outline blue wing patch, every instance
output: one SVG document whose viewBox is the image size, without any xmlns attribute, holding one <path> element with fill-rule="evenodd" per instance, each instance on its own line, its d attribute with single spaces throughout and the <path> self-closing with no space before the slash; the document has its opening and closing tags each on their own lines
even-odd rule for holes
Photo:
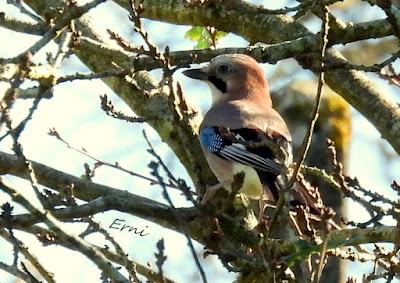
<svg viewBox="0 0 400 283">
<path fill-rule="evenodd" d="M 214 127 L 204 127 L 200 132 L 199 138 L 200 142 L 201 146 L 202 145 L 208 150 L 212 152 L 218 152 L 224 147 L 224 143 L 223 139 Z"/>
</svg>

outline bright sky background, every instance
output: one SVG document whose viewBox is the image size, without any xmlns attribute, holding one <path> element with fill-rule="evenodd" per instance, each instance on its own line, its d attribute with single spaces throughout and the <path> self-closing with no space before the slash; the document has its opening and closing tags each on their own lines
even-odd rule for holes
<svg viewBox="0 0 400 283">
<path fill-rule="evenodd" d="M 131 124 L 110 118 L 100 108 L 100 95 L 107 94 L 117 109 L 133 115 L 130 109 L 100 80 L 66 83 L 55 87 L 54 98 L 42 101 L 21 137 L 21 142 L 28 158 L 76 176 L 82 175 L 84 161 L 92 165 L 93 161 L 67 148 L 54 138 L 47 135 L 49 129 L 55 127 L 64 138 L 73 145 L 79 148 L 83 147 L 95 157 L 112 163 L 116 161 L 126 168 L 145 175 L 149 175 L 147 164 L 152 158 L 146 151 L 142 134 L 144 128 L 158 151 L 176 175 L 184 178 L 192 185 L 184 169 L 166 145 L 162 144 L 155 131 L 143 124 Z M 106 229 L 116 217 L 125 220 L 127 224 L 144 230 L 150 234 L 142 238 L 133 234 L 107 229 L 126 250 L 133 259 L 143 264 L 149 263 L 154 266 L 155 259 L 154 255 L 156 242 L 164 237 L 168 258 L 164 267 L 167 276 L 179 282 L 201 282 L 183 236 L 136 217 L 118 212 L 109 212 L 95 217 Z M 380 138 L 378 133 L 369 122 L 353 111 L 353 138 L 350 151 L 349 176 L 356 176 L 365 187 L 383 193 L 387 193 L 392 180 L 399 177 L 400 164 L 399 160 L 388 162 L 379 149 L 382 147 L 391 152 L 390 146 Z M 17 231 L 16 236 L 22 239 L 32 253 L 39 255 L 44 266 L 56 274 L 56 281 L 61 283 L 80 282 L 99 282 L 99 274 L 90 261 L 76 253 L 55 247 L 42 247 L 33 237 Z M 165 203 L 159 187 L 151 186 L 146 182 L 118 171 L 104 167 L 98 170 L 94 181 L 103 184 L 122 189 Z M 183 37 L 189 27 L 174 26 L 157 22 L 146 21 L 145 26 L 153 41 L 162 48 L 168 45 L 174 50 L 191 49 L 195 44 Z M 100 20 L 98 28 L 104 32 L 106 28 L 113 30 L 132 40 L 138 38 L 132 36 L 132 28 L 124 11 L 108 1 L 89 13 Z M 16 56 L 36 41 L 39 37 L 17 34 L 0 27 L 0 57 L 6 58 Z M 206 86 L 186 79 L 178 72 L 174 78 L 182 83 L 187 100 L 205 112 L 210 102 L 210 95 Z M 235 275 L 226 272 L 215 257 L 209 257 L 202 261 L 211 282 L 232 282 Z M 354 19 L 364 21 L 385 16 L 379 10 L 371 8 L 368 13 L 356 13 L 358 9 L 353 9 L 345 13 L 336 12 L 343 19 Z M 72 56 L 63 63 L 62 71 L 66 73 L 85 72 L 89 70 Z M 12 113 L 15 123 L 24 118 L 33 101 L 25 100 L 16 103 Z M 220 42 L 219 47 L 246 46 L 247 42 L 237 36 L 229 35 Z M 0 261 L 10 264 L 12 260 L 12 247 L 0 239 Z M 400 102 L 399 89 L 379 81 L 382 93 Z M 276 89 L 290 80 L 309 78 L 316 78 L 308 71 L 301 71 L 288 78 L 286 82 L 276 82 L 271 88 Z M 24 195 L 33 198 L 32 190 L 27 183 L 15 178 L 9 178 Z M 351 204 L 351 219 L 361 222 L 366 213 L 357 205 Z M 267 3 L 270 9 L 280 8 L 284 5 L 295 6 L 295 1 L 258 1 L 258 3 Z M 3 0 L 0 4 L 0 11 L 10 15 L 18 15 L 18 10 Z M 56 44 L 51 44 L 36 57 L 35 62 L 44 61 L 45 51 L 56 52 Z M 171 191 L 176 207 L 189 205 L 183 197 Z M 65 225 L 70 233 L 78 233 L 82 232 L 82 225 Z M 0 283 L 13 282 L 12 276 L 0 271 Z M 0 150 L 12 153 L 9 139 L 0 144 Z M 356 269 L 351 267 L 348 274 L 361 276 L 359 272 L 366 266 L 358 265 Z M 312 20 L 307 25 L 313 32 L 319 29 L 319 21 Z M 267 77 L 273 73 L 277 65 L 264 65 Z M 300 68 L 289 60 L 284 60 L 279 66 L 287 64 L 288 68 Z M 10 199 L 0 191 L 0 204 Z M 91 237 L 90 241 L 103 245 L 100 239 Z M 0 82 L 0 94 L 4 92 L 6 85 Z M 202 247 L 196 244 L 201 259 Z M 159 76 L 157 70 L 154 75 Z"/>
</svg>

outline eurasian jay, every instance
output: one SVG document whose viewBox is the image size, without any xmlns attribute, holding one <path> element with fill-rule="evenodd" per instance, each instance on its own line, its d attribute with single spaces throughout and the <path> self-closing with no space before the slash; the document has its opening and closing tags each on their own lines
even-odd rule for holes
<svg viewBox="0 0 400 283">
<path fill-rule="evenodd" d="M 207 191 L 203 199 L 203 204 L 214 191 L 221 186 L 230 191 L 233 179 L 236 174 L 243 171 L 245 173 L 243 183 L 240 192 L 245 194 L 251 199 L 266 199 L 273 202 L 277 202 L 279 195 L 279 188 L 276 182 L 277 176 L 282 173 L 282 168 L 289 165 L 292 157 L 291 150 L 291 136 L 283 119 L 272 107 L 272 103 L 264 73 L 260 66 L 252 57 L 241 54 L 228 54 L 215 57 L 207 66 L 199 69 L 190 69 L 183 72 L 188 77 L 206 82 L 210 87 L 212 95 L 212 107 L 206 114 L 200 127 L 199 138 L 206 160 L 220 183 Z M 284 160 L 279 160 L 272 149 L 267 144 L 259 143 L 266 139 L 275 143 L 286 152 Z M 251 146 L 257 142 L 259 146 Z"/>
</svg>

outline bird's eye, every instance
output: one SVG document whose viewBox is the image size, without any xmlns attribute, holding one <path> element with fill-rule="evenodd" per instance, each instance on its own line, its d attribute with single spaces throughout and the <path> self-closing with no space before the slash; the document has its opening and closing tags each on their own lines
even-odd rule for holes
<svg viewBox="0 0 400 283">
<path fill-rule="evenodd" d="M 224 74 L 228 73 L 230 69 L 228 65 L 220 65 L 217 70 L 218 70 L 218 73 Z"/>
</svg>

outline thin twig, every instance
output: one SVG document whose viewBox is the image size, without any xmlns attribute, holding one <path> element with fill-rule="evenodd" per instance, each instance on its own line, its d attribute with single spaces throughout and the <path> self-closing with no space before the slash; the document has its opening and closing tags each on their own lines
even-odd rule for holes
<svg viewBox="0 0 400 283">
<path fill-rule="evenodd" d="M 107 115 L 117 119 L 122 120 L 133 123 L 142 123 L 146 121 L 143 118 L 139 117 L 135 117 L 129 116 L 125 114 L 120 111 L 115 110 L 114 106 L 110 100 L 108 98 L 106 94 L 105 94 L 101 96 L 100 95 L 101 103 L 101 108 Z"/>
<path fill-rule="evenodd" d="M 356 65 L 348 63 L 343 64 L 331 63 L 329 61 L 325 61 L 323 66 L 318 70 L 321 70 L 326 71 L 339 69 L 352 70 L 359 70 L 367 72 L 379 72 L 385 67 L 386 67 L 400 58 L 400 50 L 391 55 L 391 56 L 380 63 L 374 64 L 370 66 L 358 65 Z"/>
<path fill-rule="evenodd" d="M 91 9 L 102 3 L 107 0 L 93 0 L 93 1 L 83 5 L 84 6 L 78 6 L 75 4 L 71 1 L 67 7 L 68 8 L 59 18 L 55 20 L 54 24 L 38 41 L 21 54 L 14 58 L 4 60 L 4 63 L 19 62 L 21 58 L 26 57 L 29 53 L 31 57 L 36 54 L 40 50 L 52 40 L 60 35 L 60 34 L 70 23 L 73 20 L 80 17 Z"/>
<path fill-rule="evenodd" d="M 315 125 L 317 121 L 319 114 L 319 110 L 321 101 L 322 91 L 323 86 L 325 83 L 324 77 L 325 75 L 324 71 L 320 71 L 318 79 L 318 85 L 315 105 L 311 117 L 312 117 L 310 122 L 305 136 L 302 143 L 300 151 L 300 157 L 295 166 L 293 173 L 289 182 L 289 188 L 291 188 L 297 179 L 298 173 L 307 155 L 311 143 Z M 325 6 L 323 6 L 324 11 L 324 15 L 322 27 L 321 38 L 321 47 L 320 64 L 322 70 L 324 67 L 324 60 L 326 48 L 328 43 L 329 21 L 329 9 Z"/>
<path fill-rule="evenodd" d="M 122 77 L 131 74 L 133 74 L 133 70 L 129 68 L 127 69 L 111 69 L 103 71 L 98 72 L 84 73 L 74 73 L 76 74 L 62 76 L 57 78 L 55 83 L 62 83 L 70 81 L 81 80 L 88 80 L 105 78 L 110 77 Z"/>
<path fill-rule="evenodd" d="M 95 167 L 97 168 L 100 166 L 105 166 L 117 169 L 122 171 L 132 176 L 140 178 L 149 181 L 152 185 L 159 184 L 159 180 L 151 178 L 132 171 L 125 168 L 121 166 L 118 162 L 112 163 L 107 162 L 99 159 L 95 157 L 89 153 L 84 149 L 79 149 L 73 146 L 67 141 L 63 138 L 61 136 L 55 128 L 51 128 L 53 129 L 50 129 L 48 135 L 53 136 L 64 144 L 69 148 L 95 161 L 96 162 Z M 175 184 L 169 183 L 170 184 L 165 183 L 164 185 L 171 188 L 181 190 L 181 188 Z M 192 191 L 191 190 L 191 194 L 195 195 L 196 193 Z"/>
<path fill-rule="evenodd" d="M 93 232 L 97 232 L 103 235 L 105 239 L 111 243 L 114 247 L 117 255 L 122 259 L 123 259 L 123 263 L 121 263 L 122 267 L 123 265 L 127 271 L 132 279 L 133 279 L 135 283 L 141 283 L 141 280 L 137 277 L 136 263 L 128 258 L 128 254 L 126 254 L 120 244 L 110 235 L 108 231 L 101 227 L 100 224 L 95 221 L 91 218 L 86 218 L 85 221 L 89 224 L 88 229 L 89 230 Z"/>
<path fill-rule="evenodd" d="M 317 269 L 315 273 L 315 278 L 314 282 L 316 283 L 320 282 L 320 278 L 321 278 L 326 256 L 327 252 L 328 237 L 326 234 L 325 237 L 321 250 L 321 253 L 318 266 L 317 265 Z"/>
<path fill-rule="evenodd" d="M 4 231 L 6 230 L 0 229 L 0 236 L 1 236 L 8 241 L 13 244 L 13 246 L 17 248 L 20 253 L 24 255 L 24 256 L 46 281 L 50 283 L 55 283 L 54 276 L 54 274 L 46 270 L 42 264 L 39 261 L 29 250 L 26 246 L 11 233 Z"/>
<path fill-rule="evenodd" d="M 295 166 L 292 175 L 289 180 L 285 187 L 280 191 L 277 206 L 271 220 L 269 228 L 271 234 L 274 228 L 278 218 L 286 202 L 285 194 L 292 188 L 294 184 L 297 180 L 298 174 L 303 163 L 306 157 L 308 150 L 310 146 L 315 125 L 319 115 L 319 110 L 321 99 L 322 92 L 322 88 L 324 84 L 324 72 L 320 70 L 318 81 L 318 86 L 315 105 L 311 116 L 311 120 L 304 138 L 302 144 L 300 151 L 300 157 Z M 329 20 L 328 8 L 324 6 L 325 15 L 324 20 L 322 25 L 321 40 L 321 51 L 320 62 L 321 70 L 324 66 L 324 57 L 328 42 Z"/>
<path fill-rule="evenodd" d="M 34 281 L 28 274 L 18 269 L 16 266 L 12 265 L 8 265 L 2 262 L 0 262 L 0 270 L 4 270 L 6 272 L 15 276 L 15 277 L 25 281 L 25 282 L 40 283 L 38 280 Z"/>
<path fill-rule="evenodd" d="M 38 93 L 33 102 L 32 106 L 29 111 L 27 116 L 14 128 L 8 130 L 4 135 L 0 137 L 0 142 L 6 137 L 11 134 L 12 134 L 14 140 L 18 140 L 20 135 L 27 125 L 27 123 L 31 120 L 34 113 L 38 108 L 39 104 L 42 99 L 42 98 L 47 96 L 51 93 L 52 89 L 52 87 L 47 88 L 45 87 L 39 87 Z"/>
<path fill-rule="evenodd" d="M 85 255 L 91 260 L 112 279 L 118 282 L 129 282 L 116 268 L 109 264 L 105 256 L 98 249 L 81 239 L 64 231 L 60 226 L 58 221 L 50 212 L 50 211 L 35 207 L 32 203 L 21 194 L 9 185 L 7 183 L 4 179 L 0 177 L 0 189 L 7 192 L 13 199 L 27 209 L 30 213 L 38 215 L 42 218 L 43 222 L 61 238 L 74 246 L 78 250 Z M 29 170 L 30 182 L 36 193 L 38 193 L 38 185 L 34 173 L 28 164 Z"/>
<path fill-rule="evenodd" d="M 200 274 L 203 282 L 207 283 L 206 275 L 203 269 L 193 245 L 192 240 L 185 228 L 186 227 L 181 218 L 176 212 L 176 208 L 173 203 L 169 195 L 166 187 L 158 171 L 160 163 L 156 162 L 149 163 L 149 166 L 152 170 L 152 175 L 156 177 L 161 185 L 163 189 L 163 195 L 170 205 L 177 221 L 181 229 L 187 240 L 188 245 Z M 145 136 L 146 141 L 148 145 L 151 149 L 150 152 L 157 160 L 161 160 L 161 157 L 154 151 L 151 142 L 147 138 L 147 136 Z"/>
<path fill-rule="evenodd" d="M 150 148 L 149 152 L 155 157 L 156 157 L 158 162 L 162 167 L 165 172 L 166 172 L 168 177 L 170 181 L 172 181 L 176 188 L 179 188 L 189 201 L 191 201 L 193 205 L 197 207 L 198 205 L 198 201 L 197 201 L 193 198 L 193 194 L 191 192 L 190 187 L 188 187 L 186 183 L 183 179 L 175 177 L 161 158 L 158 154 L 156 154 L 155 150 L 149 140 L 147 136 L 145 131 L 143 131 L 143 135 L 146 141 Z"/>
</svg>

